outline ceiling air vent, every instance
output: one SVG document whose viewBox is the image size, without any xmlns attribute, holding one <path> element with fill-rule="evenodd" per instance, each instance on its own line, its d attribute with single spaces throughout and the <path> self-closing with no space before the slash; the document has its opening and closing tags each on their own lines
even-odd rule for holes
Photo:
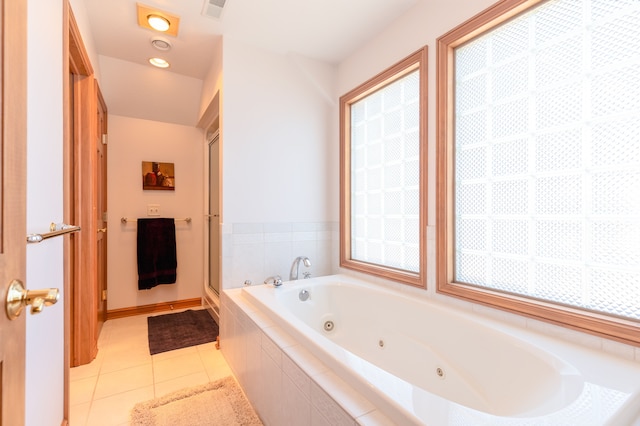
<svg viewBox="0 0 640 426">
<path fill-rule="evenodd" d="M 220 19 L 226 2 L 226 0 L 205 0 L 202 14 L 209 17 Z"/>
<path fill-rule="evenodd" d="M 166 39 L 161 37 L 153 37 L 151 40 L 151 45 L 155 48 L 162 51 L 166 51 L 170 50 L 172 46 L 169 40 Z"/>
</svg>

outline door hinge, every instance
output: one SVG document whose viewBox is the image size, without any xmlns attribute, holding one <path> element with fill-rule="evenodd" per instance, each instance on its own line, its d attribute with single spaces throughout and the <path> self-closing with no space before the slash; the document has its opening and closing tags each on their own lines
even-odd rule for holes
<svg viewBox="0 0 640 426">
<path fill-rule="evenodd" d="M 108 215 L 107 211 L 104 211 L 102 214 L 102 221 L 104 222 L 108 222 Z"/>
<path fill-rule="evenodd" d="M 106 134 L 102 134 L 102 143 L 103 145 L 107 145 L 108 141 L 108 135 Z"/>
<path fill-rule="evenodd" d="M 107 299 L 107 290 L 103 290 L 102 292 L 102 296 L 101 300 L 104 301 L 108 300 Z"/>
</svg>

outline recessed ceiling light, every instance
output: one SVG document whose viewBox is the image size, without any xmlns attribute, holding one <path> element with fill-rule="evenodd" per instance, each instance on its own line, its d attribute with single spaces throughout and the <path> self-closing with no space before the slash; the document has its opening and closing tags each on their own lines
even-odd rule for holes
<svg viewBox="0 0 640 426">
<path fill-rule="evenodd" d="M 180 17 L 153 7 L 146 6 L 136 3 L 137 13 L 136 11 L 138 25 L 143 28 L 155 31 L 159 31 L 166 35 L 177 37 L 178 35 Z"/>
<path fill-rule="evenodd" d="M 170 25 L 169 20 L 159 15 L 151 14 L 147 16 L 147 21 L 152 28 L 158 31 L 165 32 L 169 29 Z"/>
<path fill-rule="evenodd" d="M 151 43 L 153 47 L 159 50 L 166 51 L 170 50 L 172 46 L 169 40 L 166 39 L 161 37 L 154 37 L 151 39 Z"/>
<path fill-rule="evenodd" d="M 154 66 L 161 68 L 168 68 L 170 65 L 167 61 L 161 58 L 154 57 L 149 59 L 149 63 Z"/>
</svg>

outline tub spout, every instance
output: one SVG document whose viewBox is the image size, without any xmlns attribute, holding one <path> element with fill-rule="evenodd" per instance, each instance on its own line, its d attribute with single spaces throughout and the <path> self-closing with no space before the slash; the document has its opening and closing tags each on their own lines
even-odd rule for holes
<svg viewBox="0 0 640 426">
<path fill-rule="evenodd" d="M 282 285 L 283 282 L 280 276 L 279 275 L 275 275 L 267 278 L 264 280 L 264 284 L 268 284 L 271 283 L 275 286 L 273 287 L 278 287 Z"/>
<path fill-rule="evenodd" d="M 304 256 L 299 256 L 294 260 L 291 268 L 289 280 L 297 280 L 299 275 L 299 267 L 301 260 L 306 268 L 311 266 L 311 262 L 308 257 Z"/>
</svg>

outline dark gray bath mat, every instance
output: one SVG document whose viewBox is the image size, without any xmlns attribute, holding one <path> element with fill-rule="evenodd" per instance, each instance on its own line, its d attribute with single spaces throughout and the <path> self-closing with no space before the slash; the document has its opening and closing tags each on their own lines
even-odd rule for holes
<svg viewBox="0 0 640 426">
<path fill-rule="evenodd" d="M 148 331 L 149 349 L 151 355 L 182 348 L 198 345 L 215 341 L 219 332 L 218 326 L 209 313 L 204 310 L 189 310 L 178 313 L 174 313 L 157 316 L 148 317 Z"/>
</svg>

